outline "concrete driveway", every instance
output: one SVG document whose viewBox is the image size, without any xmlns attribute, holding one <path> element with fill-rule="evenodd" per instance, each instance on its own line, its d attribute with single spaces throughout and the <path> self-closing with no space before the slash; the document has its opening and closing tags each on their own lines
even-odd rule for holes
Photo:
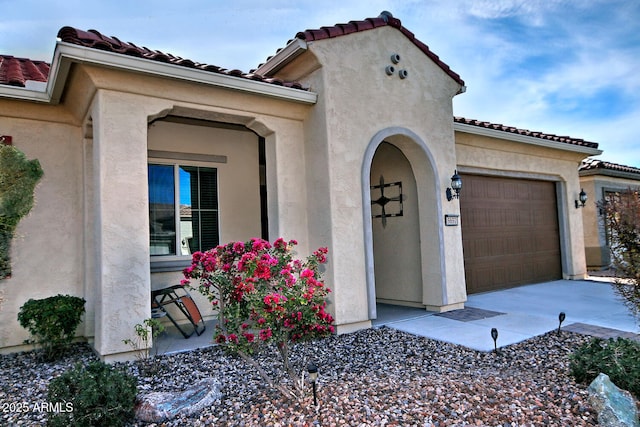
<svg viewBox="0 0 640 427">
<path fill-rule="evenodd" d="M 461 345 L 481 351 L 493 350 L 494 344 L 490 330 L 495 327 L 498 331 L 497 346 L 506 346 L 557 329 L 559 325 L 559 315 L 562 311 L 566 316 L 561 329 L 605 338 L 622 336 L 638 339 L 639 324 L 615 293 L 609 279 L 603 278 L 576 281 L 561 280 L 478 294 L 470 295 L 464 309 L 445 313 L 432 313 L 419 309 L 378 304 L 378 318 L 373 322 L 376 327 L 387 326 L 417 335 Z"/>
</svg>

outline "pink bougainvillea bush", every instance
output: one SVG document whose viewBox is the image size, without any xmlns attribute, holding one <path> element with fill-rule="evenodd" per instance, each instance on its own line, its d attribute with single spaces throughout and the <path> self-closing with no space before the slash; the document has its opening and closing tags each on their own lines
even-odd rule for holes
<svg viewBox="0 0 640 427">
<path fill-rule="evenodd" d="M 291 397 L 302 397 L 304 390 L 304 369 L 298 373 L 292 366 L 289 359 L 292 344 L 324 337 L 334 333 L 333 318 L 326 310 L 329 290 L 322 281 L 319 266 L 327 261 L 327 248 L 320 248 L 305 260 L 294 259 L 293 247 L 298 243 L 294 240 L 287 242 L 281 238 L 272 243 L 255 238 L 246 242 L 232 242 L 204 252 L 195 252 L 192 257 L 192 264 L 184 270 L 184 285 L 195 287 L 191 282 L 198 281 L 197 289 L 207 297 L 219 314 L 214 340 L 240 356 L 259 371 L 261 376 L 284 394 Z M 281 358 L 283 368 L 289 378 L 287 382 L 270 377 L 253 356 L 266 349 L 275 349 Z"/>
</svg>

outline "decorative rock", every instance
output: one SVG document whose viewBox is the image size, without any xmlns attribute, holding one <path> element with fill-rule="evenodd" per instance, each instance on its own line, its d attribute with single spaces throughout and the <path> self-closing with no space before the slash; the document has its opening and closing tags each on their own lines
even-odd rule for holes
<svg viewBox="0 0 640 427">
<path fill-rule="evenodd" d="M 203 409 L 211 406 L 216 400 L 220 400 L 222 396 L 220 389 L 220 384 L 218 380 L 214 378 L 205 378 L 192 387 L 180 393 L 162 392 L 155 392 L 142 396 L 136 406 L 135 411 L 135 416 L 140 420 L 147 422 L 156 423 L 166 421 L 181 416 L 187 417 L 202 411 Z"/>
<path fill-rule="evenodd" d="M 637 407 L 632 396 L 628 391 L 622 390 L 615 385 L 606 374 L 600 373 L 588 387 L 589 395 L 589 402 L 593 408 L 597 411 L 599 425 L 614 427 L 636 427 L 640 426 Z"/>
</svg>

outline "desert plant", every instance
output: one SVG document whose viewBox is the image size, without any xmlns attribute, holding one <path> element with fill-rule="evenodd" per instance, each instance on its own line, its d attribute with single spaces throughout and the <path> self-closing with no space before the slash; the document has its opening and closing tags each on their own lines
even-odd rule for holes
<svg viewBox="0 0 640 427">
<path fill-rule="evenodd" d="M 33 207 L 35 186 L 43 174 L 40 164 L 37 160 L 27 160 L 23 152 L 12 146 L 0 144 L 0 280 L 11 276 L 11 265 L 9 257 L 10 245 L 16 228 L 19 222 Z"/>
<path fill-rule="evenodd" d="M 194 252 L 192 265 L 185 270 L 185 286 L 192 278 L 199 281 L 198 290 L 207 297 L 219 311 L 215 341 L 250 364 L 268 384 L 276 388 L 286 397 L 301 398 L 304 394 L 304 363 L 296 368 L 292 364 L 290 359 L 292 344 L 326 336 L 334 332 L 333 317 L 325 311 L 328 290 L 321 281 L 320 265 L 326 262 L 327 248 L 320 248 L 304 261 L 293 259 L 293 247 L 298 243 L 294 241 L 285 242 L 281 237 L 272 244 L 257 238 L 246 242 L 233 242 L 206 252 Z M 272 376 L 260 364 L 255 356 L 263 350 L 274 350 L 281 363 L 282 369 Z"/>
<path fill-rule="evenodd" d="M 638 192 L 631 189 L 611 194 L 603 201 L 599 203 L 600 210 L 609 239 L 609 244 L 612 256 L 612 262 L 618 276 L 614 283 L 615 289 L 632 313 L 640 320 L 640 196 Z"/>
<path fill-rule="evenodd" d="M 43 351 L 42 356 L 44 360 L 49 361 L 56 359 L 64 353 L 75 336 L 75 332 L 85 311 L 85 300 L 79 297 L 61 294 L 43 299 L 30 299 L 19 309 L 18 318 L 20 325 L 29 331 L 32 338 L 26 341 L 27 344 L 40 345 Z"/>
<path fill-rule="evenodd" d="M 136 338 L 132 339 L 124 339 L 123 343 L 130 346 L 133 350 L 138 352 L 138 358 L 142 360 L 150 358 L 150 339 L 155 339 L 165 328 L 163 324 L 157 319 L 153 318 L 149 318 L 144 320 L 143 324 L 136 324 L 134 328 L 135 332 Z"/>
<path fill-rule="evenodd" d="M 581 346 L 570 356 L 570 372 L 577 382 L 588 384 L 594 380 L 600 372 L 608 375 L 613 383 L 619 387 L 632 393 L 640 399 L 640 343 L 629 339 L 621 338 L 606 340 L 595 338 Z"/>
<path fill-rule="evenodd" d="M 48 402 L 63 404 L 71 410 L 50 414 L 48 422 L 50 426 L 62 427 L 73 426 L 83 427 L 88 426 L 120 426 L 133 419 L 135 401 L 137 393 L 137 379 L 123 370 L 99 361 L 94 361 L 85 366 L 79 364 L 50 381 L 48 392 Z"/>
</svg>

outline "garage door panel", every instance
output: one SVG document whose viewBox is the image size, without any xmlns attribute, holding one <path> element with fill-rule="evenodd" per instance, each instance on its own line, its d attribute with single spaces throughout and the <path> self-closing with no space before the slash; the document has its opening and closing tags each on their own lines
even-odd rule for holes
<svg viewBox="0 0 640 427">
<path fill-rule="evenodd" d="M 535 236 L 535 247 L 534 245 L 535 252 L 545 256 L 545 259 L 551 256 L 556 256 L 560 257 L 560 254 L 557 242 L 543 235 Z"/>
<path fill-rule="evenodd" d="M 460 200 L 462 218 L 461 218 L 467 290 L 471 293 L 561 278 L 561 268 L 555 184 L 551 182 L 485 176 L 463 175 L 464 189 Z"/>
</svg>

